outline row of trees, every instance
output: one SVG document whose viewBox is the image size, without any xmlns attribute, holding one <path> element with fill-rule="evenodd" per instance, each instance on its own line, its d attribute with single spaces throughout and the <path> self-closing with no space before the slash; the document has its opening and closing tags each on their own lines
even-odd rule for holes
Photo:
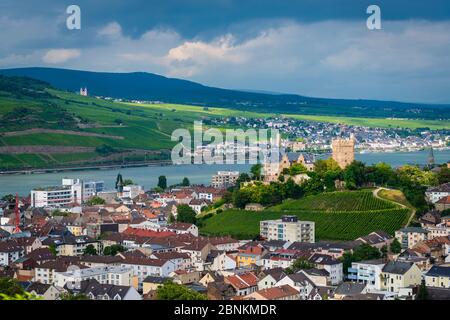
<svg viewBox="0 0 450 320">
<path fill-rule="evenodd" d="M 411 204 L 417 208 L 418 214 L 430 209 L 425 199 L 425 192 L 427 187 L 450 181 L 450 169 L 443 167 L 438 174 L 426 169 L 421 169 L 416 166 L 407 165 L 396 169 L 385 163 L 380 163 L 370 166 L 358 161 L 354 161 L 344 169 L 340 168 L 336 161 L 331 158 L 326 160 L 316 160 L 315 165 L 315 171 L 309 172 L 302 164 L 295 164 L 283 171 L 279 182 L 266 185 L 257 182 L 262 179 L 260 165 L 256 165 L 251 168 L 251 175 L 244 173 L 239 176 L 237 187 L 231 190 L 231 194 L 226 200 L 233 203 L 237 208 L 243 208 L 246 204 L 254 202 L 264 205 L 275 205 L 288 198 L 298 198 L 306 195 L 334 191 L 342 185 L 347 189 L 352 190 L 364 187 L 377 186 L 382 186 L 400 189 Z M 302 173 L 307 175 L 311 178 L 300 186 L 296 185 L 290 177 Z M 257 181 L 252 185 L 240 188 L 240 184 L 251 180 Z M 337 180 L 343 182 L 336 184 Z"/>
</svg>

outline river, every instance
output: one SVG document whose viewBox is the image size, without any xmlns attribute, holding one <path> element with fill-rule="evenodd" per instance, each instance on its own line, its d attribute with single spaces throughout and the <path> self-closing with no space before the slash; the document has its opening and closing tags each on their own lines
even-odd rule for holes
<svg viewBox="0 0 450 320">
<path fill-rule="evenodd" d="M 182 182 L 183 177 L 188 177 L 191 183 L 196 184 L 209 184 L 211 180 L 211 176 L 218 171 L 233 170 L 233 171 L 248 172 L 251 166 L 249 165 L 181 165 L 179 166 L 157 166 L 86 171 L 70 172 L 48 173 L 3 175 L 0 176 L 0 196 L 12 193 L 18 193 L 22 196 L 28 195 L 31 189 L 38 187 L 60 185 L 62 177 L 77 178 L 88 180 L 105 181 L 105 187 L 109 190 L 113 189 L 117 174 L 121 173 L 125 179 L 130 179 L 148 189 L 156 186 L 159 176 L 166 175 L 169 185 Z M 373 153 L 356 154 L 355 158 L 368 164 L 372 164 L 380 162 L 385 162 L 395 167 L 406 164 L 416 164 L 423 165 L 427 163 L 428 151 L 411 152 Z M 445 150 L 441 151 L 434 151 L 436 163 L 443 163 L 450 160 L 450 150 Z M 327 157 L 327 155 L 321 155 L 320 158 Z"/>
</svg>

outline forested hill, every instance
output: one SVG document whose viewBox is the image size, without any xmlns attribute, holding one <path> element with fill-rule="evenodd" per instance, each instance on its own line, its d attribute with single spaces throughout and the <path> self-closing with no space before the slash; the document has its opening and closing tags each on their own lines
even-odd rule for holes
<svg viewBox="0 0 450 320">
<path fill-rule="evenodd" d="M 450 119 L 450 105 L 432 105 L 416 103 L 407 103 L 387 101 L 316 98 L 286 94 L 272 94 L 224 89 L 205 86 L 191 81 L 169 78 L 150 73 L 105 73 L 47 68 L 0 69 L 0 74 L 12 76 L 26 76 L 44 81 L 59 89 L 71 91 L 77 91 L 82 87 L 87 87 L 91 95 L 128 99 L 159 101 L 170 103 L 211 106 L 262 112 L 341 116 L 421 119 Z"/>
</svg>

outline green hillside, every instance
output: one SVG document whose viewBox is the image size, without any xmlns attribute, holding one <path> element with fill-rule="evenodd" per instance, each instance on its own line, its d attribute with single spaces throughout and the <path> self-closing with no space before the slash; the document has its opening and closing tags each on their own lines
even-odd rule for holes
<svg viewBox="0 0 450 320">
<path fill-rule="evenodd" d="M 359 192 L 346 192 L 326 193 L 315 196 L 310 196 L 294 201 L 288 201 L 278 206 L 267 209 L 261 212 L 253 212 L 242 210 L 229 210 L 202 220 L 201 233 L 207 235 L 228 235 L 242 239 L 255 238 L 259 233 L 259 222 L 263 220 L 279 219 L 283 215 L 295 215 L 301 220 L 314 221 L 316 230 L 316 240 L 353 240 L 377 230 L 382 230 L 392 235 L 397 230 L 406 224 L 410 213 L 410 209 L 403 209 L 393 203 L 375 198 L 371 192 L 361 191 Z"/>
<path fill-rule="evenodd" d="M 260 113 L 222 108 L 168 104 L 149 104 L 123 103 L 91 97 L 85 97 L 51 88 L 49 84 L 41 81 L 25 78 L 0 76 L 0 171 L 39 168 L 107 164 L 114 164 L 118 163 L 167 160 L 175 143 L 171 141 L 171 133 L 178 128 L 192 129 L 195 120 L 203 120 L 233 116 L 255 117 L 272 117 L 276 114 Z M 425 126 L 422 120 L 400 120 L 404 126 L 416 127 Z M 426 126 L 433 127 L 450 127 L 447 121 L 432 123 L 427 119 Z M 397 126 L 396 120 L 390 120 L 385 126 Z M 337 116 L 330 121 L 340 121 Z M 294 115 L 284 115 L 290 117 Z"/>
</svg>

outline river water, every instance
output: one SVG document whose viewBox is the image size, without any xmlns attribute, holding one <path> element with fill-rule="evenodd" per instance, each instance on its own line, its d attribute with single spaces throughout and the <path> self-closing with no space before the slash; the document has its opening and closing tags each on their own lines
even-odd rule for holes
<svg viewBox="0 0 450 320">
<path fill-rule="evenodd" d="M 124 179 L 131 179 L 137 184 L 143 185 L 146 190 L 157 185 L 158 177 L 162 175 L 166 176 L 168 181 L 168 185 L 180 183 L 184 177 L 188 177 L 191 183 L 196 184 L 210 184 L 211 176 L 218 171 L 224 171 L 228 170 L 244 172 L 248 172 L 251 166 L 249 165 L 181 165 L 179 166 L 159 166 L 98 170 L 71 172 L 28 174 L 4 175 L 0 175 L 0 196 L 12 193 L 18 193 L 22 196 L 28 195 L 31 189 L 39 187 L 60 185 L 62 177 L 77 178 L 86 180 L 105 181 L 105 187 L 109 190 L 113 189 L 116 177 L 118 173 L 122 174 Z M 406 164 L 416 164 L 423 165 L 427 163 L 428 151 L 411 152 L 373 153 L 356 154 L 355 158 L 368 164 L 372 164 L 380 162 L 385 162 L 395 167 Z M 436 163 L 443 163 L 450 160 L 450 150 L 434 151 Z M 322 155 L 317 158 L 324 158 L 330 155 Z"/>
</svg>

